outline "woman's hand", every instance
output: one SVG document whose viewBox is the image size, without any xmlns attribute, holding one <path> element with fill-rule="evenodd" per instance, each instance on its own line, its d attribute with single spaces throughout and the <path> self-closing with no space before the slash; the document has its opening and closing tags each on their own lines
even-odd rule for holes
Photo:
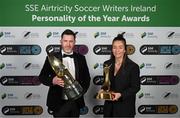
<svg viewBox="0 0 180 118">
<path fill-rule="evenodd" d="M 112 101 L 118 101 L 121 96 L 121 93 L 117 93 L 113 92 L 112 93 L 113 96 Z"/>
</svg>

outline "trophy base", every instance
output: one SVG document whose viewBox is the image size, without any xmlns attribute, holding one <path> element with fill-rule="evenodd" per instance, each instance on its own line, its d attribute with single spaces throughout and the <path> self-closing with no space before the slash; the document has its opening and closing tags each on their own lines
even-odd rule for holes
<svg viewBox="0 0 180 118">
<path fill-rule="evenodd" d="M 97 92 L 96 99 L 110 100 L 113 100 L 113 96 L 112 92 L 102 91 L 98 93 Z"/>
</svg>

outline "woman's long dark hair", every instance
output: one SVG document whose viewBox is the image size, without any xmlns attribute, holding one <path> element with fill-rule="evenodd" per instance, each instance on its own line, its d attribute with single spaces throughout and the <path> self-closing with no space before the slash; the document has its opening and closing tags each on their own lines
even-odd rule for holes
<svg viewBox="0 0 180 118">
<path fill-rule="evenodd" d="M 126 40 L 123 36 L 123 34 L 119 34 L 113 39 L 112 44 L 112 46 L 111 51 L 113 47 L 113 45 L 115 41 L 119 41 L 123 42 L 126 52 L 125 52 L 123 57 L 122 66 L 124 66 L 126 58 L 127 58 L 127 52 L 126 54 L 127 51 Z M 115 60 L 115 55 L 114 57 L 112 50 L 111 52 L 110 60 L 111 58 L 114 62 Z"/>
</svg>

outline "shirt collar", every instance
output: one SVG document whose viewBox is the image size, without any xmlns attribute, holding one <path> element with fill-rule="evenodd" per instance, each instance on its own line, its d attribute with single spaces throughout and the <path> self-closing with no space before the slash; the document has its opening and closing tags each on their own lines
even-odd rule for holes
<svg viewBox="0 0 180 118">
<path fill-rule="evenodd" d="M 62 55 L 64 54 L 68 55 L 72 55 L 73 54 L 73 50 L 71 53 L 67 53 L 62 50 L 61 49 Z"/>
</svg>

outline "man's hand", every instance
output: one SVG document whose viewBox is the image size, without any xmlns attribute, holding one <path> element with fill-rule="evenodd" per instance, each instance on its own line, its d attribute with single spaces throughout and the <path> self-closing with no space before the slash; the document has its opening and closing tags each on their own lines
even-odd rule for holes
<svg viewBox="0 0 180 118">
<path fill-rule="evenodd" d="M 60 85 L 58 86 L 64 87 L 64 80 L 63 79 L 56 76 L 52 79 L 54 80 L 51 82 L 55 85 Z"/>
</svg>

